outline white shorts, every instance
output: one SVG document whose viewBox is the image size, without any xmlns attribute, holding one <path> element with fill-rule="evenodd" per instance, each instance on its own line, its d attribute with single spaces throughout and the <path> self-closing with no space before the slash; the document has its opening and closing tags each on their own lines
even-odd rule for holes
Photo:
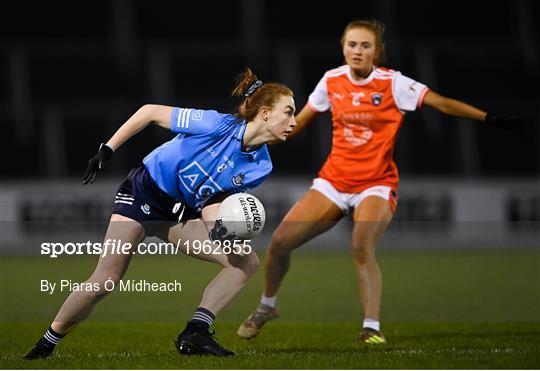
<svg viewBox="0 0 540 371">
<path fill-rule="evenodd" d="M 309 188 L 315 190 L 321 193 L 329 199 L 340 208 L 345 215 L 347 215 L 368 196 L 376 196 L 388 201 L 391 201 L 392 195 L 392 188 L 388 186 L 378 185 L 370 187 L 359 193 L 346 193 L 340 192 L 328 181 L 322 178 L 314 178 L 313 185 Z"/>
</svg>

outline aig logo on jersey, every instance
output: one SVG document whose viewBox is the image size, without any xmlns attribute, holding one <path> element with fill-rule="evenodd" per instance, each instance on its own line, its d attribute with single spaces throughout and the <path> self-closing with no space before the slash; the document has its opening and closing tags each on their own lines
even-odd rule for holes
<svg viewBox="0 0 540 371">
<path fill-rule="evenodd" d="M 198 196 L 212 194 L 218 191 L 222 191 L 222 189 L 214 180 L 207 171 L 206 171 L 196 160 L 178 172 L 179 179 L 182 185 L 192 194 L 198 194 Z"/>
<path fill-rule="evenodd" d="M 382 94 L 380 93 L 371 93 L 371 100 L 373 105 L 375 106 L 379 106 L 381 103 L 382 98 Z"/>
</svg>

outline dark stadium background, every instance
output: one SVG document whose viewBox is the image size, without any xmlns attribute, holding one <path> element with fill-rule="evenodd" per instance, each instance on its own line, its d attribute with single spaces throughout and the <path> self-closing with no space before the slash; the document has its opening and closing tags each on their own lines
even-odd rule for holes
<svg viewBox="0 0 540 371">
<path fill-rule="evenodd" d="M 540 137 L 540 0 L 465 1 L 335 0 L 326 2 L 270 0 L 206 1 L 125 0 L 41 1 L 3 1 L 0 13 L 0 133 L 2 152 L 0 171 L 0 368 L 109 369 L 219 368 L 238 369 L 326 368 L 431 369 L 539 369 L 540 362 Z M 299 110 L 325 71 L 343 64 L 339 40 L 346 23 L 357 18 L 376 18 L 386 23 L 387 66 L 430 86 L 434 91 L 496 113 L 521 115 L 526 129 L 520 136 L 492 130 L 479 123 L 447 117 L 429 108 L 406 115 L 395 153 L 401 176 L 398 212 L 376 249 L 384 280 L 382 315 L 387 348 L 360 350 L 351 345 L 361 326 L 362 313 L 350 251 L 353 222 L 346 218 L 330 231 L 294 253 L 292 267 L 279 294 L 281 319 L 270 324 L 257 340 L 246 342 L 234 334 L 239 324 L 257 303 L 265 274 L 262 265 L 234 302 L 221 313 L 216 323 L 218 340 L 240 356 L 224 361 L 180 358 L 171 342 L 197 306 L 205 287 L 220 267 L 181 255 L 147 255 L 134 258 L 125 278 L 158 282 L 182 281 L 182 294 L 117 292 L 99 304 L 89 320 L 59 345 L 56 358 L 29 365 L 20 359 L 47 327 L 68 294 L 40 292 L 40 280 L 82 282 L 92 273 L 98 257 L 89 254 L 54 258 L 39 254 L 42 242 L 102 241 L 117 187 L 133 165 L 173 134 L 158 127 L 148 127 L 116 151 L 108 169 L 91 186 L 80 184 L 89 158 L 142 104 L 151 103 L 232 111 L 238 103 L 229 96 L 236 75 L 249 65 L 263 81 L 281 81 L 294 89 Z M 254 192 L 266 206 L 267 226 L 253 244 L 262 261 L 269 237 L 285 212 L 308 188 L 331 147 L 331 116 L 323 114 L 309 129 L 289 142 L 271 147 L 274 173 Z"/>
<path fill-rule="evenodd" d="M 188 1 L 97 0 L 93 1 L 12 1 L 0 14 L 0 127 L 4 157 L 1 176 L 4 180 L 80 178 L 100 142 L 104 141 L 143 103 L 157 103 L 231 111 L 237 103 L 229 95 L 235 75 L 248 65 L 265 81 L 276 80 L 290 85 L 296 93 L 299 110 L 324 72 L 342 63 L 339 39 L 346 24 L 355 18 L 377 18 L 386 24 L 387 67 L 399 70 L 444 95 L 460 99 L 492 112 L 520 115 L 528 126 L 523 136 L 515 136 L 489 130 L 473 122 L 446 117 L 428 108 L 407 115 L 396 150 L 396 157 L 402 176 L 435 176 L 482 179 L 494 177 L 537 177 L 540 172 L 539 37 L 540 2 L 531 0 L 475 1 L 335 1 L 324 3 L 255 0 L 210 2 Z M 330 116 L 323 116 L 307 131 L 290 142 L 271 149 L 277 175 L 297 175 L 314 176 L 328 152 L 331 139 Z M 119 150 L 105 177 L 120 178 L 147 153 L 172 135 L 159 128 L 148 128 Z"/>
</svg>

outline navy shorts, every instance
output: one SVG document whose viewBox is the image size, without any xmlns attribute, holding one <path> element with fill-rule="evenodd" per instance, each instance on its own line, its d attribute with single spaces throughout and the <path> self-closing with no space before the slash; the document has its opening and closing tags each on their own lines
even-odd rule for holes
<svg viewBox="0 0 540 371">
<path fill-rule="evenodd" d="M 188 207 L 180 201 L 175 199 L 160 189 L 151 177 L 142 163 L 130 171 L 127 177 L 120 186 L 116 194 L 115 201 L 112 209 L 112 213 L 121 215 L 137 221 L 145 228 L 145 232 L 147 236 L 152 236 L 161 232 L 165 232 L 180 221 L 199 218 L 201 214 L 195 210 Z M 182 215 L 181 219 L 178 218 Z"/>
</svg>

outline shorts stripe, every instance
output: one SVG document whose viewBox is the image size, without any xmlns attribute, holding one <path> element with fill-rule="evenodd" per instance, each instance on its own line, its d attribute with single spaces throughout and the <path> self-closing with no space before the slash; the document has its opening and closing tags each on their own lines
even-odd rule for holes
<svg viewBox="0 0 540 371">
<path fill-rule="evenodd" d="M 117 192 L 117 195 L 127 197 L 132 197 L 134 196 L 130 194 L 120 193 L 122 192 Z"/>
<path fill-rule="evenodd" d="M 132 197 L 126 197 L 120 196 L 116 196 L 116 199 L 121 200 L 133 201 L 136 200 Z"/>
<path fill-rule="evenodd" d="M 131 205 L 134 203 L 132 202 L 121 200 L 116 200 L 115 203 L 122 203 L 126 204 Z"/>
</svg>

